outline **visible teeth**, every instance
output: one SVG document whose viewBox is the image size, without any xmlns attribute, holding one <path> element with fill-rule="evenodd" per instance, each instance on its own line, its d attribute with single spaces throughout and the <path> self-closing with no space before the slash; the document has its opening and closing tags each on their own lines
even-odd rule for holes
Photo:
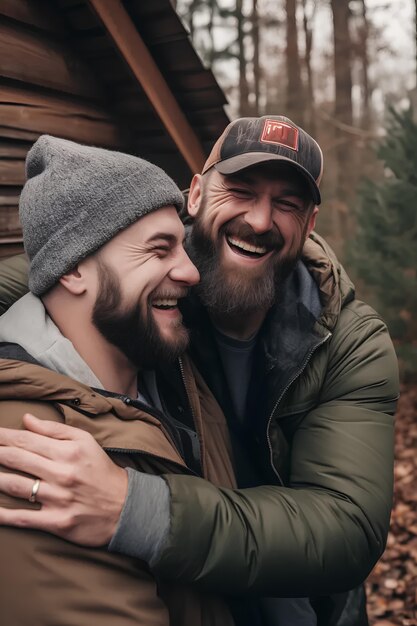
<svg viewBox="0 0 417 626">
<path fill-rule="evenodd" d="M 231 237 L 228 237 L 228 241 L 234 246 L 249 252 L 254 253 L 260 254 L 264 254 L 267 252 L 267 248 L 266 248 L 262 246 L 256 246 L 249 244 L 246 242 L 242 240 Z"/>
<path fill-rule="evenodd" d="M 158 300 L 154 300 L 153 303 L 154 306 L 169 306 L 173 307 L 177 306 L 178 299 L 159 299 Z"/>
</svg>

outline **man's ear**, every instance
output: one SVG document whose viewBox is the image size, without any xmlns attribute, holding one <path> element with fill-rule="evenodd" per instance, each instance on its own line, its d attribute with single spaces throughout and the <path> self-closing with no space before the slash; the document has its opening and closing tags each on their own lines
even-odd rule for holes
<svg viewBox="0 0 417 626">
<path fill-rule="evenodd" d="M 59 279 L 59 283 L 73 295 L 81 295 L 85 293 L 87 289 L 86 278 L 82 268 L 82 266 L 78 265 L 69 272 L 64 275 Z"/>
<path fill-rule="evenodd" d="M 319 213 L 319 207 L 315 206 L 309 219 L 309 223 L 308 226 L 306 239 L 307 239 L 312 231 L 315 227 L 318 211 Z"/>
<path fill-rule="evenodd" d="M 188 197 L 188 207 L 187 205 L 189 215 L 194 218 L 197 214 L 201 204 L 202 194 L 202 185 L 203 183 L 201 174 L 195 174 L 191 182 Z"/>
</svg>

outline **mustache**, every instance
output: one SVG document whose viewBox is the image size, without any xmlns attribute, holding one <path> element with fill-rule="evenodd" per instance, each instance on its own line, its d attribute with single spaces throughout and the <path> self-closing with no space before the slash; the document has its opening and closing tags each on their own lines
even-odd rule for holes
<svg viewBox="0 0 417 626">
<path fill-rule="evenodd" d="M 255 233 L 251 226 L 245 222 L 233 220 L 233 221 L 223 225 L 220 231 L 221 234 L 227 236 L 232 236 L 243 240 L 251 245 L 264 247 L 270 250 L 274 249 L 279 250 L 284 246 L 284 240 L 281 234 L 275 226 L 269 231 L 259 234 Z"/>
<path fill-rule="evenodd" d="M 150 293 L 148 300 L 151 301 L 159 299 L 181 299 L 186 297 L 189 293 L 189 289 L 184 287 L 184 288 L 158 290 L 158 288 Z"/>
</svg>

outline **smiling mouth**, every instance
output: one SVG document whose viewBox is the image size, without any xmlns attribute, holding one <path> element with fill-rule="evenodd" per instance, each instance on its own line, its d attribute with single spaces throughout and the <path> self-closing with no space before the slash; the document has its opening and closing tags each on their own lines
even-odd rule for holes
<svg viewBox="0 0 417 626">
<path fill-rule="evenodd" d="M 237 237 L 226 235 L 226 240 L 228 244 L 232 251 L 243 256 L 251 258 L 261 258 L 267 255 L 270 251 L 264 246 L 256 246 L 249 243 Z"/>
<path fill-rule="evenodd" d="M 173 310 L 177 309 L 178 305 L 178 299 L 174 298 L 164 298 L 162 299 L 157 299 L 152 302 L 152 307 L 157 309 L 160 310 Z"/>
</svg>

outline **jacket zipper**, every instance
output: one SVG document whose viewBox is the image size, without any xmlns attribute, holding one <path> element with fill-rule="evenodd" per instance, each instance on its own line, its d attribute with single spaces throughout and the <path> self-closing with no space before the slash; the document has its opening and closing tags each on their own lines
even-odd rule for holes
<svg viewBox="0 0 417 626">
<path fill-rule="evenodd" d="M 197 426 L 197 422 L 195 414 L 193 408 L 189 391 L 184 370 L 183 362 L 182 357 L 178 358 L 180 372 L 186 394 L 189 407 L 195 430 L 196 435 L 198 438 L 198 447 L 199 449 L 197 453 L 198 455 L 196 460 L 199 467 L 202 475 L 204 474 L 203 457 L 203 443 L 201 434 Z M 194 448 L 193 443 L 192 446 Z"/>
<path fill-rule="evenodd" d="M 175 450 L 178 452 L 179 456 L 182 456 L 175 439 L 175 435 L 173 434 L 176 430 L 175 425 L 171 424 L 170 420 L 159 410 L 138 400 L 122 394 L 111 394 L 110 397 L 115 397 L 121 400 L 125 404 L 141 410 L 144 412 L 149 414 L 158 419 L 161 425 L 165 435 Z M 148 454 L 146 451 L 140 450 L 132 450 L 133 453 L 137 452 L 139 453 Z M 125 450 L 121 449 L 114 449 L 114 451 L 129 452 L 129 448 Z M 156 455 L 149 454 L 149 456 L 153 456 L 155 458 L 163 458 Z"/>
<path fill-rule="evenodd" d="M 134 449 L 111 447 L 102 447 L 107 452 L 113 453 L 132 454 L 138 454 L 161 461 L 166 461 L 181 469 L 182 473 L 187 472 L 196 476 L 198 475 L 186 465 L 182 465 L 177 462 L 155 454 L 149 452 L 144 450 L 138 449 Z"/>
<path fill-rule="evenodd" d="M 179 357 L 178 361 L 182 380 L 184 385 L 191 414 L 195 428 L 196 428 L 196 419 L 191 400 L 189 391 L 186 380 L 183 363 L 182 358 L 183 357 Z"/>
<path fill-rule="evenodd" d="M 145 413 L 147 413 L 158 419 L 165 432 L 166 437 L 181 457 L 181 452 L 178 448 L 175 438 L 176 429 L 175 424 L 172 424 L 166 415 L 154 407 L 144 403 L 139 400 L 136 400 L 127 396 L 119 395 L 118 397 L 128 406 L 132 406 L 139 409 Z M 138 452 L 143 452 L 143 450 L 138 450 Z"/>
<path fill-rule="evenodd" d="M 273 416 L 287 391 L 302 373 L 308 364 L 316 350 L 329 340 L 332 334 L 330 331 L 324 338 L 309 351 L 301 367 L 291 379 L 278 398 L 273 408 L 267 423 L 266 435 L 270 457 L 270 462 L 272 469 L 280 482 L 281 486 L 285 486 L 283 481 L 273 462 L 273 451 L 269 432 Z"/>
<path fill-rule="evenodd" d="M 105 398 L 113 398 L 121 400 L 124 404 L 138 408 L 144 412 L 149 414 L 156 418 L 163 423 L 166 419 L 163 413 L 153 406 L 147 404 L 139 400 L 123 394 L 114 393 L 92 387 L 92 389 Z"/>
</svg>

